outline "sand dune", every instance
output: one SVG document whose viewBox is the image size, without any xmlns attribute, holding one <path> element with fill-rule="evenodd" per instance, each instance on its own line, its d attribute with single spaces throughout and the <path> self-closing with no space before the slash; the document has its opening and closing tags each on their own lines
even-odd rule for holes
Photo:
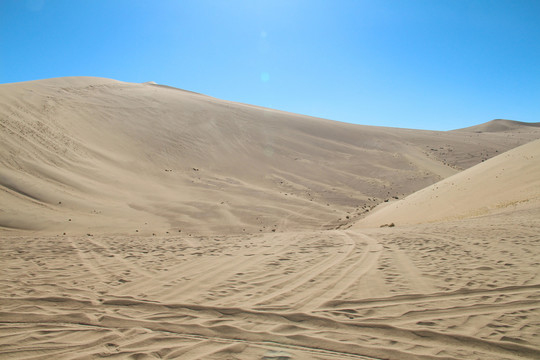
<svg viewBox="0 0 540 360">
<path fill-rule="evenodd" d="M 62 78 L 0 86 L 0 358 L 29 359 L 424 359 L 540 359 L 540 275 L 539 126 L 500 120 L 465 129 L 440 132 L 352 125 L 235 103 L 152 83 L 134 84 L 99 78 Z M 392 221 L 398 226 L 379 228 Z"/>
<path fill-rule="evenodd" d="M 393 202 L 376 210 L 366 218 L 361 220 L 358 225 L 369 227 L 392 223 L 399 225 L 417 224 L 427 222 L 444 221 L 484 215 L 502 211 L 513 211 L 518 207 L 531 207 L 540 208 L 540 139 L 509 151 L 471 168 L 461 172 L 413 194 L 402 200 Z"/>
<path fill-rule="evenodd" d="M 154 84 L 133 84 L 98 78 L 61 78 L 0 86 L 1 142 L 0 201 L 7 205 L 0 214 L 0 226 L 9 229 L 47 230 L 57 234 L 72 234 L 126 232 L 147 234 L 184 231 L 222 234 L 279 230 L 332 229 L 365 215 L 366 210 L 386 199 L 404 196 L 513 147 L 540 137 L 540 131 L 487 133 L 421 131 L 352 125 L 219 100 L 203 95 Z"/>
<path fill-rule="evenodd" d="M 491 121 L 478 125 L 466 128 L 455 130 L 456 131 L 491 132 L 525 132 L 536 131 L 539 126 L 540 128 L 540 122 L 534 123 L 519 122 L 519 121 L 500 119 L 496 119 Z"/>
</svg>

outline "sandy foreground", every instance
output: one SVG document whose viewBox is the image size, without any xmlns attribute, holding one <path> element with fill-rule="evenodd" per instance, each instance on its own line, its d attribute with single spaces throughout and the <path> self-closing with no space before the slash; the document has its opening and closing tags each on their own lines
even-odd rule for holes
<svg viewBox="0 0 540 360">
<path fill-rule="evenodd" d="M 358 231 L 326 231 L 205 237 L 159 236 L 152 237 L 119 235 L 63 237 L 13 236 L 2 239 L 1 324 L 1 358 L 37 359 L 46 358 L 68 359 L 101 357 L 124 358 L 211 359 L 499 359 L 539 358 L 540 350 L 540 243 L 539 238 L 540 210 L 519 211 L 476 219 L 412 227 Z"/>
<path fill-rule="evenodd" d="M 152 84 L 131 84 L 96 78 L 67 78 L 0 86 L 1 139 L 0 148 L 0 358 L 9 359 L 348 359 L 540 359 L 540 140 L 539 126 L 501 120 L 458 131 L 440 132 L 355 126 L 232 103 Z"/>
</svg>

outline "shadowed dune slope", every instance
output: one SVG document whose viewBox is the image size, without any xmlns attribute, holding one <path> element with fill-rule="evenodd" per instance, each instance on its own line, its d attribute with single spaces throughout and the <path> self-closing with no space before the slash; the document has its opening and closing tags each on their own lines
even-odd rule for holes
<svg viewBox="0 0 540 360">
<path fill-rule="evenodd" d="M 231 233 L 337 228 L 365 215 L 368 209 L 388 198 L 404 196 L 514 147 L 540 137 L 540 131 L 481 133 L 467 131 L 439 132 L 352 125 L 221 100 L 191 92 L 151 83 L 135 84 L 100 78 L 72 77 L 0 85 L 0 230 L 36 230 L 71 234 L 91 232 L 143 233 L 183 231 L 226 234 Z"/>
<path fill-rule="evenodd" d="M 369 227 L 392 223 L 398 225 L 445 221 L 465 218 L 489 214 L 500 211 L 513 210 L 517 207 L 540 207 L 540 140 L 536 140 L 497 156 L 487 161 L 443 180 L 411 195 L 402 200 L 394 202 L 376 209 L 374 213 L 360 221 L 356 226 Z"/>
</svg>

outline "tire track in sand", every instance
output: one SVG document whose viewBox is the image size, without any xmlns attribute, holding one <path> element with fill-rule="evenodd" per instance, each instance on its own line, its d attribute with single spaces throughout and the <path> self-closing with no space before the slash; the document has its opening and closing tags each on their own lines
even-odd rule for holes
<svg viewBox="0 0 540 360">
<path fill-rule="evenodd" d="M 289 287 L 274 295 L 274 297 L 289 304 L 295 304 L 295 309 L 301 309 L 305 311 L 314 310 L 329 300 L 333 300 L 338 297 L 349 288 L 370 271 L 375 268 L 379 257 L 382 251 L 382 246 L 374 239 L 366 235 L 347 232 L 340 232 L 346 243 L 352 243 L 356 245 L 346 255 L 335 261 L 329 266 L 325 266 L 316 273 L 312 272 L 310 277 L 306 278 L 300 283 L 294 283 Z M 358 248 L 362 248 L 362 252 L 354 252 Z"/>
<path fill-rule="evenodd" d="M 503 341 L 486 340 L 470 336 L 444 333 L 431 330 L 412 330 L 388 324 L 340 321 L 304 313 L 282 313 L 257 311 L 238 308 L 231 308 L 186 304 L 162 304 L 142 301 L 110 298 L 98 304 L 72 300 L 27 298 L 25 299 L 9 299 L 13 305 L 17 300 L 22 304 L 27 303 L 42 307 L 49 307 L 52 301 L 62 307 L 62 314 L 34 314 L 17 311 L 0 314 L 0 322 L 6 325 L 27 324 L 39 324 L 43 328 L 66 326 L 114 330 L 123 332 L 139 329 L 156 334 L 162 333 L 235 343 L 242 342 L 248 344 L 273 344 L 282 348 L 302 348 L 314 353 L 331 353 L 342 358 L 365 357 L 392 359 L 414 358 L 419 359 L 441 359 L 435 354 L 422 353 L 423 348 L 436 348 L 442 344 L 458 349 L 461 354 L 481 354 L 486 358 L 535 359 L 540 355 L 540 351 L 530 346 Z M 168 319 L 151 320 L 153 313 L 162 315 L 167 313 L 172 316 Z M 183 314 L 195 317 L 190 321 L 178 316 Z M 400 347 L 387 348 L 384 344 L 400 344 Z M 285 332 L 279 329 L 288 327 L 297 328 Z M 445 359 L 457 359 L 461 357 L 446 356 Z M 220 320 L 217 322 L 207 322 L 211 319 Z M 89 317 L 90 312 L 98 315 Z M 342 340 L 336 340 L 337 334 Z M 371 345 L 366 344 L 369 339 Z"/>
<path fill-rule="evenodd" d="M 332 235 L 341 237 L 341 240 L 346 250 L 342 252 L 334 252 L 334 254 L 323 258 L 323 260 L 315 264 L 292 276 L 288 276 L 283 280 L 279 279 L 272 284 L 267 284 L 268 288 L 274 290 L 268 294 L 257 298 L 253 302 L 249 303 L 250 307 L 263 308 L 267 306 L 282 306 L 279 302 L 283 302 L 282 300 L 287 299 L 286 302 L 290 307 L 293 303 L 295 308 L 300 308 L 302 304 L 296 304 L 294 300 L 305 296 L 300 289 L 302 287 L 308 287 L 310 291 L 313 290 L 318 277 L 333 268 L 342 265 L 345 260 L 353 255 L 356 248 L 356 243 L 349 237 L 344 236 L 340 233 L 332 231 Z"/>
</svg>

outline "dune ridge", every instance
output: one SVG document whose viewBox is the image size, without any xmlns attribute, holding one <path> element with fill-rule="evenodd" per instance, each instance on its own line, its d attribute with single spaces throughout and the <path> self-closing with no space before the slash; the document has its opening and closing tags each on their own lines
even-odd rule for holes
<svg viewBox="0 0 540 360">
<path fill-rule="evenodd" d="M 498 121 L 466 129 L 444 132 L 352 125 L 221 100 L 153 83 L 133 84 L 108 79 L 77 77 L 0 85 L 0 358 L 37 359 L 327 359 L 455 360 L 460 359 L 540 359 L 540 237 L 539 175 L 540 129 L 534 124 Z"/>
<path fill-rule="evenodd" d="M 514 131 L 521 132 L 534 131 L 540 126 L 540 122 L 530 123 L 517 121 L 513 120 L 499 119 L 494 119 L 494 120 L 481 124 L 461 129 L 453 130 L 456 131 L 491 132 L 505 132 Z"/>
</svg>

